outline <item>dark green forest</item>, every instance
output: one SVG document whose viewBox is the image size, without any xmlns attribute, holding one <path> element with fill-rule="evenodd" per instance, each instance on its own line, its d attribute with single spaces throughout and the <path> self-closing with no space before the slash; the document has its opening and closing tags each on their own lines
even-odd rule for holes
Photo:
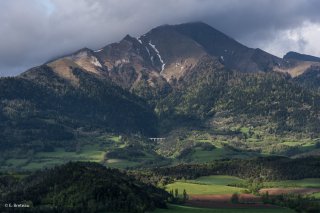
<svg viewBox="0 0 320 213">
<path fill-rule="evenodd" d="M 53 74 L 50 68 L 46 67 L 36 68 L 25 73 L 21 77 L 11 78 L 0 78 L 0 105 L 1 109 L 0 114 L 1 121 L 0 126 L 0 146 L 2 150 L 14 147 L 23 147 L 26 149 L 41 149 L 45 150 L 45 146 L 56 141 L 67 141 L 77 138 L 77 133 L 95 131 L 108 132 L 139 133 L 147 135 L 152 135 L 156 134 L 156 127 L 157 119 L 152 110 L 142 99 L 118 87 L 107 81 L 95 77 L 78 70 L 73 70 L 74 74 L 81 80 L 78 88 L 74 88 L 71 84 Z"/>
<path fill-rule="evenodd" d="M 157 208 L 166 208 L 165 202 L 170 195 L 164 190 L 157 188 L 150 184 L 143 183 L 130 176 L 116 169 L 108 169 L 97 163 L 82 163 L 70 163 L 50 169 L 39 171 L 27 176 L 18 178 L 13 176 L 0 176 L 0 203 L 20 203 L 29 205 L 32 208 L 24 208 L 21 212 L 138 212 L 143 212 Z M 0 210 L 6 212 L 8 209 L 1 205 Z"/>
<path fill-rule="evenodd" d="M 319 133 L 320 96 L 317 92 L 306 87 L 301 86 L 297 79 L 293 79 L 287 74 L 273 72 L 261 73 L 244 73 L 227 70 L 216 61 L 209 58 L 205 58 L 190 72 L 177 84 L 176 90 L 160 101 L 156 108 L 160 115 L 161 121 L 166 125 L 180 125 L 195 122 L 199 125 L 218 114 L 224 114 L 231 116 L 247 115 L 247 120 L 243 122 L 254 123 L 259 123 L 258 117 L 266 118 L 269 123 L 274 123 L 277 125 L 269 130 L 280 134 L 284 132 L 306 132 L 315 134 Z M 179 122 L 175 122 L 176 118 Z"/>
<path fill-rule="evenodd" d="M 176 166 L 154 169 L 153 171 L 158 175 L 176 178 L 194 179 L 201 176 L 218 175 L 228 175 L 235 176 L 246 179 L 258 179 L 270 181 L 271 180 L 291 180 L 307 178 L 320 178 L 320 161 L 319 157 L 313 157 L 297 159 L 292 159 L 284 157 L 260 157 L 262 158 L 244 159 L 231 159 L 219 160 L 202 164 L 181 164 Z"/>
</svg>

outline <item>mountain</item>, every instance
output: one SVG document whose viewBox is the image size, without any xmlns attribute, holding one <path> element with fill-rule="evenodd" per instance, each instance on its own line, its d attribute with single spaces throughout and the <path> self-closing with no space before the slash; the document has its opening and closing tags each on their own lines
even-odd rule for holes
<svg viewBox="0 0 320 213">
<path fill-rule="evenodd" d="M 166 25 L 155 28 L 138 38 L 134 38 L 129 35 L 125 36 L 120 42 L 111 44 L 94 51 L 87 48 L 82 49 L 73 54 L 51 61 L 48 65 L 58 74 L 72 81 L 72 75 L 67 74 L 69 67 L 77 67 L 96 74 L 110 79 L 115 83 L 125 89 L 127 89 L 143 96 L 150 98 L 150 95 L 144 94 L 146 88 L 150 89 L 153 95 L 167 95 L 171 90 L 172 85 L 197 64 L 200 59 L 205 56 L 212 56 L 217 58 L 228 68 L 245 72 L 272 71 L 275 66 L 285 66 L 286 63 L 281 59 L 276 57 L 261 50 L 249 48 L 241 44 L 228 36 L 206 24 L 199 22 L 185 24 L 177 25 Z"/>
<path fill-rule="evenodd" d="M 319 164 L 320 142 L 320 63 L 317 57 L 290 52 L 281 59 L 260 49 L 247 47 L 232 38 L 204 23 L 194 22 L 184 24 L 159 26 L 136 38 L 128 35 L 118 42 L 107 45 L 97 50 L 86 48 L 48 61 L 44 64 L 30 69 L 15 77 L 0 78 L 0 203 L 26 205 L 31 208 L 9 208 L 4 205 L 0 206 L 1 212 L 101 212 L 149 212 L 158 208 L 166 208 L 166 201 L 177 205 L 170 205 L 168 212 L 178 210 L 180 203 L 192 204 L 188 199 L 188 194 L 197 194 L 193 186 L 217 188 L 203 183 L 210 181 L 221 182 L 221 177 L 208 177 L 208 175 L 229 175 L 241 178 L 230 177 L 231 184 L 220 187 L 229 187 L 230 193 L 243 192 L 259 193 L 261 188 L 277 186 L 293 186 L 298 188 L 302 178 L 319 178 Z M 271 202 L 282 207 L 298 207 L 300 211 L 318 212 L 319 206 L 314 197 L 293 196 L 295 202 L 282 196 Z M 228 206 L 240 207 L 243 201 L 234 193 Z M 317 180 L 310 179 L 310 186 L 316 187 Z M 251 203 L 252 207 L 263 206 L 260 199 L 258 203 Z M 262 201 L 266 198 L 277 198 L 260 194 Z M 206 204 L 199 194 L 201 208 Z M 207 176 L 205 181 L 196 178 Z M 181 207 L 181 212 L 186 211 L 186 207 Z"/>
<path fill-rule="evenodd" d="M 317 86 L 314 76 L 319 62 L 311 61 L 309 57 L 289 54 L 282 59 L 272 55 L 260 49 L 249 48 L 221 32 L 202 22 L 174 25 L 165 25 L 157 27 L 137 38 L 127 35 L 118 42 L 107 45 L 97 50 L 82 48 L 74 53 L 51 60 L 44 64 L 26 71 L 17 77 L 0 79 L 0 131 L 1 140 L 0 144 L 2 149 L 18 145 L 25 148 L 44 147 L 48 143 L 64 145 L 71 141 L 79 141 L 85 135 L 115 133 L 131 135 L 156 136 L 169 133 L 177 128 L 188 126 L 210 130 L 219 128 L 230 129 L 232 124 L 253 126 L 264 125 L 263 132 L 281 134 L 285 132 L 300 132 L 317 134 L 319 123 L 319 94 L 312 88 L 307 86 L 312 79 Z M 234 121 L 223 126 L 221 120 Z"/>
<path fill-rule="evenodd" d="M 300 56 L 301 60 L 292 60 L 292 53 L 288 53 L 288 55 L 282 59 L 272 55 L 260 49 L 249 48 L 230 37 L 202 22 L 195 22 L 177 25 L 165 25 L 157 27 L 151 30 L 138 38 L 131 37 L 130 35 L 125 36 L 120 42 L 110 44 L 98 50 L 93 51 L 87 48 L 84 48 L 70 55 L 65 56 L 49 62 L 47 65 L 53 69 L 56 74 L 76 85 L 77 81 L 70 72 L 70 68 L 78 68 L 111 81 L 117 85 L 149 100 L 155 97 L 164 97 L 174 89 L 176 82 L 183 78 L 190 70 L 194 68 L 203 57 L 211 56 L 218 59 L 220 63 L 224 65 L 226 69 L 230 69 L 242 72 L 264 72 L 273 71 L 286 72 L 293 76 L 301 74 L 315 63 Z"/>
<path fill-rule="evenodd" d="M 270 71 L 272 70 L 274 66 L 279 66 L 283 64 L 283 60 L 265 52 L 260 49 L 255 49 L 249 48 L 238 42 L 232 38 L 228 36 L 206 24 L 201 22 L 197 22 L 195 23 L 190 23 L 173 26 L 178 32 L 182 34 L 191 38 L 202 46 L 203 46 L 207 53 L 220 59 L 227 68 L 234 69 L 245 72 Z"/>
<path fill-rule="evenodd" d="M 219 59 L 219 60 L 227 69 L 233 69 L 244 72 L 272 71 L 275 66 L 286 66 L 286 62 L 279 58 L 265 52 L 259 49 L 254 49 L 246 47 L 230 37 L 202 22 L 195 22 L 191 23 L 176 25 L 165 25 L 153 29 L 139 38 L 142 44 L 149 49 L 155 49 L 159 54 L 155 62 L 160 73 L 163 76 L 170 82 L 174 82 L 182 77 L 197 64 L 202 57 L 207 56 L 211 56 Z"/>
</svg>

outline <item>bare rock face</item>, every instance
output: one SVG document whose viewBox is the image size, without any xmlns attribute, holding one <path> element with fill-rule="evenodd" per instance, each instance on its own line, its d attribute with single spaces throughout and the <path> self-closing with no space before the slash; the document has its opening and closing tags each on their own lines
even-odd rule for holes
<svg viewBox="0 0 320 213">
<path fill-rule="evenodd" d="M 91 72 L 99 75 L 103 73 L 104 69 L 99 59 L 97 58 L 92 50 L 85 48 L 80 50 L 74 54 L 70 56 L 67 56 L 66 59 L 68 59 L 72 61 L 76 64 L 83 69 L 88 70 L 86 71 Z"/>
</svg>

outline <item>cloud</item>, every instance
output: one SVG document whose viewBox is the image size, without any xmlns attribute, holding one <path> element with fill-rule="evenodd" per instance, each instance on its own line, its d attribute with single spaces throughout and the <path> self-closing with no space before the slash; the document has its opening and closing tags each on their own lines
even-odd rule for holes
<svg viewBox="0 0 320 213">
<path fill-rule="evenodd" d="M 282 30 L 277 33 L 273 38 L 261 43 L 260 44 L 262 48 L 271 53 L 281 56 L 289 50 L 311 55 L 320 56 L 320 44 L 319 40 L 320 32 L 320 24 L 311 23 L 307 21 L 300 26 L 292 29 Z"/>
<path fill-rule="evenodd" d="M 320 43 L 319 39 L 320 14 L 318 10 L 320 6 L 320 1 L 314 0 L 223 0 L 129 0 L 123 1 L 115 0 L 0 0 L 0 75 L 15 75 L 29 68 L 43 63 L 51 58 L 73 52 L 83 47 L 95 49 L 119 40 L 127 34 L 137 36 L 146 32 L 152 28 L 164 24 L 174 24 L 192 21 L 203 21 L 224 32 L 239 41 L 251 47 L 259 47 L 279 56 L 290 50 L 294 50 L 310 54 L 320 55 L 319 48 Z"/>
</svg>

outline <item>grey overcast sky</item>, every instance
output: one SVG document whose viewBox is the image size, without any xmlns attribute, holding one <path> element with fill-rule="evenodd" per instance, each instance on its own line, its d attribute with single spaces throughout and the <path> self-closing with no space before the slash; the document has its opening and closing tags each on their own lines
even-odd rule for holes
<svg viewBox="0 0 320 213">
<path fill-rule="evenodd" d="M 41 64 L 54 57 L 75 51 L 83 47 L 97 49 L 109 43 L 118 41 L 127 34 L 134 36 L 140 35 L 159 25 L 166 24 L 176 24 L 195 21 L 203 21 L 250 47 L 258 47 L 280 57 L 287 52 L 291 50 L 313 55 L 320 56 L 320 0 L 315 0 L 0 0 L 0 76 L 11 76 L 22 72 L 29 68 Z"/>
</svg>

